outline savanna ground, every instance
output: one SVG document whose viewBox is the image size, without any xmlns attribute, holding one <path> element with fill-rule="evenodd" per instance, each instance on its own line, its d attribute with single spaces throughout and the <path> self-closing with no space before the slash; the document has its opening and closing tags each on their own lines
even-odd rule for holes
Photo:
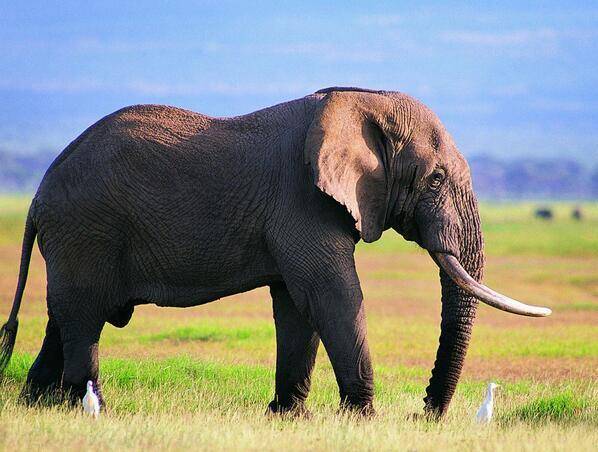
<svg viewBox="0 0 598 452">
<path fill-rule="evenodd" d="M 445 422 L 437 423 L 408 420 L 410 413 L 422 412 L 422 400 L 437 346 L 440 308 L 437 270 L 427 254 L 390 232 L 375 244 L 358 246 L 357 262 L 365 296 L 371 352 L 375 366 L 377 417 L 368 421 L 337 412 L 338 396 L 332 369 L 321 346 L 308 404 L 313 414 L 312 420 L 269 419 L 263 415 L 274 390 L 275 339 L 268 289 L 260 289 L 195 308 L 178 309 L 147 306 L 137 308 L 131 323 L 123 330 L 107 325 L 100 343 L 101 369 L 108 409 L 97 422 L 64 407 L 28 409 L 16 401 L 28 369 L 42 342 L 45 324 L 45 272 L 43 262 L 36 248 L 20 317 L 20 329 L 13 358 L 0 388 L 0 446 L 4 449 L 125 449 L 250 449 L 329 450 L 333 449 L 400 450 L 512 450 L 596 450 L 598 442 L 597 383 L 598 355 L 598 204 L 583 204 L 584 221 L 570 220 L 571 204 L 558 203 L 554 221 L 532 219 L 533 204 L 482 204 L 487 257 L 486 282 L 496 289 L 530 303 L 550 306 L 555 312 L 546 320 L 509 315 L 481 305 L 462 379 Z M 0 197 L 0 320 L 4 323 L 11 305 L 16 282 L 23 222 L 28 204 L 27 197 Z M 472 422 L 489 380 L 500 383 L 494 422 L 484 429 Z"/>
</svg>

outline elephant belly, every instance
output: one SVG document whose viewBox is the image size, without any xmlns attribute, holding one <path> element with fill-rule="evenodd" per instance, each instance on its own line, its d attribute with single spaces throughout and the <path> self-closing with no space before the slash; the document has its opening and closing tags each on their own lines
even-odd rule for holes
<svg viewBox="0 0 598 452">
<path fill-rule="evenodd" d="M 130 294 L 130 298 L 136 305 L 141 304 L 153 303 L 159 306 L 172 307 L 184 307 L 195 306 L 212 302 L 224 297 L 248 291 L 260 287 L 266 286 L 282 280 L 281 276 L 276 274 L 269 275 L 261 275 L 248 278 L 239 279 L 225 283 L 208 287 L 204 286 L 185 287 L 168 285 L 163 283 L 151 283 L 140 285 Z"/>
<path fill-rule="evenodd" d="M 133 257 L 131 293 L 128 298 L 137 300 L 136 305 L 145 302 L 161 306 L 182 307 L 199 305 L 214 301 L 225 296 L 232 295 L 270 284 L 281 279 L 274 263 L 268 255 L 255 250 L 246 257 L 240 255 L 242 250 L 237 249 L 235 253 L 223 251 L 212 257 L 208 246 L 201 255 L 195 255 L 181 251 L 177 253 L 171 249 L 168 257 L 161 253 L 154 257 L 147 257 L 140 266 L 136 261 L 137 256 Z"/>
</svg>

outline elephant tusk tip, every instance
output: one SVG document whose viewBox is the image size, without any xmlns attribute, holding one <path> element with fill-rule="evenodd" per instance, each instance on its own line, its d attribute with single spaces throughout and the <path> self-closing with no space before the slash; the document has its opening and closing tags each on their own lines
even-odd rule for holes
<svg viewBox="0 0 598 452">
<path fill-rule="evenodd" d="M 532 306 L 533 310 L 527 312 L 525 315 L 533 317 L 547 317 L 551 315 L 552 314 L 552 310 L 550 308 L 546 307 L 536 306 Z"/>
<path fill-rule="evenodd" d="M 545 307 L 528 305 L 515 300 L 496 292 L 472 278 L 453 255 L 444 253 L 430 253 L 436 262 L 448 275 L 453 281 L 457 285 L 474 297 L 485 303 L 498 309 L 520 315 L 535 317 L 546 317 L 552 314 L 552 309 Z"/>
</svg>

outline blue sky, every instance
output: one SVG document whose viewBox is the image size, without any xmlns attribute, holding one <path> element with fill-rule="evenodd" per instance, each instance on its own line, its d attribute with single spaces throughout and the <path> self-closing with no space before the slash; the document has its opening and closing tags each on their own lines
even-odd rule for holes
<svg viewBox="0 0 598 452">
<path fill-rule="evenodd" d="M 562 154 L 590 163 L 598 163 L 598 7 L 595 2 L 473 2 L 459 3 L 393 2 L 175 1 L 89 1 L 2 1 L 0 8 L 0 146 L 27 153 L 42 149 L 60 150 L 95 120 L 123 106 L 138 103 L 164 103 L 219 116 L 240 114 L 304 95 L 330 85 L 349 85 L 402 91 L 418 97 L 438 113 L 465 155 L 490 154 L 507 157 L 527 155 L 555 157 Z"/>
</svg>

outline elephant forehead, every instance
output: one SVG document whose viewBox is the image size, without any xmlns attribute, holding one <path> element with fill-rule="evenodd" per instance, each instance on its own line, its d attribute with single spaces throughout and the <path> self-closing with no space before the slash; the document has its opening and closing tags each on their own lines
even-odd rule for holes
<svg viewBox="0 0 598 452">
<path fill-rule="evenodd" d="M 458 174 L 468 177 L 470 176 L 469 166 L 465 158 L 461 153 L 455 145 L 448 147 L 446 156 L 447 164 L 446 163 L 447 168 Z"/>
</svg>

